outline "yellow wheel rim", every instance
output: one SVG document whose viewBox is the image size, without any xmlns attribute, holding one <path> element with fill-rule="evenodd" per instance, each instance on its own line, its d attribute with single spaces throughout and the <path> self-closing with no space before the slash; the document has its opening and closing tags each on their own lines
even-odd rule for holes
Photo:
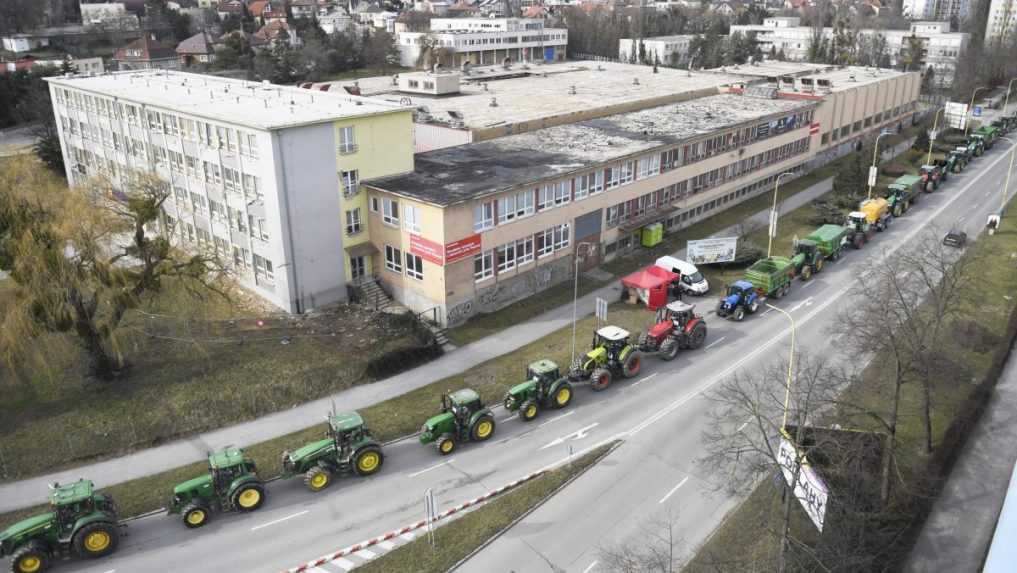
<svg viewBox="0 0 1017 573">
<path fill-rule="evenodd" d="M 484 420 L 478 424 L 477 431 L 477 436 L 480 438 L 486 438 L 491 434 L 492 430 L 492 425 L 490 421 Z"/>
<path fill-rule="evenodd" d="M 566 404 L 569 400 L 571 393 L 570 388 L 561 388 L 556 395 L 556 401 L 558 405 L 562 406 Z"/>
<path fill-rule="evenodd" d="M 187 514 L 186 519 L 187 523 L 191 525 L 199 525 L 205 521 L 206 516 L 205 511 L 198 509 L 192 511 Z"/>
<path fill-rule="evenodd" d="M 370 472 L 375 470 L 378 466 L 380 462 L 380 456 L 375 452 L 368 452 L 360 457 L 358 464 L 359 469 L 364 472 Z"/>
<path fill-rule="evenodd" d="M 327 485 L 329 481 L 329 477 L 327 473 L 323 472 L 315 475 L 311 478 L 310 483 L 312 489 L 318 490 L 323 488 Z"/>
<path fill-rule="evenodd" d="M 537 410 L 536 406 L 531 404 L 527 409 L 526 411 L 526 415 L 528 418 L 532 418 L 536 416 L 537 412 Z M 478 428 L 478 435 L 481 431 L 481 428 Z"/>
<path fill-rule="evenodd" d="M 18 565 L 18 570 L 24 573 L 33 573 L 39 571 L 42 565 L 41 559 L 34 555 L 30 555 L 21 559 Z"/>
<path fill-rule="evenodd" d="M 444 440 L 440 446 L 440 450 L 445 453 L 450 452 L 453 448 L 454 444 L 453 444 L 452 440 Z"/>
<path fill-rule="evenodd" d="M 239 496 L 238 500 L 240 507 L 249 508 L 256 506 L 260 500 L 261 495 L 255 488 L 250 488 L 243 491 Z"/>
<path fill-rule="evenodd" d="M 96 531 L 87 536 L 84 543 L 86 549 L 90 552 L 99 552 L 108 548 L 111 542 L 111 537 L 107 532 L 101 531 Z"/>
</svg>

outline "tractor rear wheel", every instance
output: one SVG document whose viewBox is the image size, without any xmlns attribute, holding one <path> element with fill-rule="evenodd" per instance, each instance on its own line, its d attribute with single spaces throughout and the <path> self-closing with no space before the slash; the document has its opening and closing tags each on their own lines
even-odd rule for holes
<svg viewBox="0 0 1017 573">
<path fill-rule="evenodd" d="M 192 502 L 185 506 L 182 512 L 182 518 L 184 525 L 188 528 L 192 529 L 200 527 L 208 523 L 210 516 L 210 512 L 208 508 L 197 502 Z"/>
<path fill-rule="evenodd" d="M 441 455 L 449 455 L 455 450 L 457 443 L 454 437 L 450 434 L 441 435 L 436 442 L 436 448 Z"/>
<path fill-rule="evenodd" d="M 11 569 L 12 573 L 40 573 L 49 568 L 50 555 L 45 546 L 41 543 L 37 541 L 31 541 L 18 548 L 13 554 L 11 560 Z"/>
<path fill-rule="evenodd" d="M 801 278 L 804 281 L 808 281 L 812 276 L 813 272 L 811 266 L 805 265 L 802 269 Z"/>
<path fill-rule="evenodd" d="M 703 322 L 698 322 L 689 335 L 688 348 L 691 349 L 697 349 L 702 346 L 706 339 L 708 330 L 706 324 Z"/>
<path fill-rule="evenodd" d="M 490 438 L 493 434 L 495 430 L 495 422 L 493 417 L 489 415 L 485 415 L 479 418 L 478 418 L 471 429 L 471 439 L 474 441 L 484 441 Z"/>
<path fill-rule="evenodd" d="M 81 557 L 96 558 L 111 554 L 116 550 L 119 539 L 119 530 L 117 525 L 109 522 L 95 522 L 84 526 L 75 534 L 73 542 L 75 553 Z"/>
<path fill-rule="evenodd" d="M 553 396 L 553 407 L 558 409 L 566 407 L 571 402 L 572 396 L 572 385 L 566 382 L 558 387 Z"/>
<path fill-rule="evenodd" d="M 814 272 L 816 273 L 820 273 L 823 268 L 825 262 L 821 254 L 816 260 L 815 263 L 815 268 Z"/>
<path fill-rule="evenodd" d="M 318 492 L 327 488 L 332 483 L 332 474 L 327 470 L 319 466 L 315 466 L 306 471 L 304 478 L 304 484 L 311 492 Z"/>
<path fill-rule="evenodd" d="M 892 213 L 894 217 L 898 217 L 902 216 L 903 212 L 903 210 L 902 205 L 899 203 L 894 206 L 893 211 Z"/>
<path fill-rule="evenodd" d="M 624 361 L 622 367 L 622 374 L 624 378 L 631 378 L 637 376 L 641 369 L 642 360 L 641 353 L 635 350 L 630 352 Z"/>
<path fill-rule="evenodd" d="M 743 320 L 745 315 L 745 310 L 742 306 L 738 306 L 733 313 L 732 317 L 734 321 L 739 322 Z"/>
<path fill-rule="evenodd" d="M 612 381 L 612 375 L 609 369 L 602 368 L 596 368 L 591 376 L 591 388 L 596 391 L 601 391 L 609 387 Z"/>
<path fill-rule="evenodd" d="M 531 421 L 537 417 L 539 411 L 537 403 L 529 398 L 522 405 L 519 410 L 519 417 L 525 422 Z"/>
<path fill-rule="evenodd" d="M 353 469 L 358 476 L 365 477 L 378 472 L 382 467 L 384 460 L 384 456 L 380 448 L 376 446 L 366 446 L 357 451 L 354 457 Z"/>
<path fill-rule="evenodd" d="M 265 488 L 259 483 L 251 483 L 241 486 L 234 495 L 233 500 L 233 506 L 238 510 L 244 512 L 254 511 L 261 507 L 265 498 Z"/>
<path fill-rule="evenodd" d="M 680 350 L 678 342 L 672 337 L 668 337 L 661 345 L 659 350 L 661 359 L 666 361 L 670 361 L 677 357 L 679 350 Z"/>
<path fill-rule="evenodd" d="M 853 247 L 857 250 L 862 249 L 865 243 L 865 238 L 863 234 L 859 233 L 854 235 L 852 242 Z"/>
</svg>

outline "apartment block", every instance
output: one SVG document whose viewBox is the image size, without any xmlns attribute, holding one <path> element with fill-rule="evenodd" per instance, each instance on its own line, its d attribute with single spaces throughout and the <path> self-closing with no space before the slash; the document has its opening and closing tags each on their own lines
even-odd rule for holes
<svg viewBox="0 0 1017 573">
<path fill-rule="evenodd" d="M 442 49 L 447 55 L 442 65 L 459 67 L 466 63 L 473 65 L 489 65 L 507 62 L 564 61 L 566 53 L 568 30 L 563 28 L 546 28 L 542 19 L 513 18 L 433 18 L 430 32 L 399 32 L 397 42 L 402 66 L 416 67 L 428 42 L 433 42 L 434 47 Z"/>
<path fill-rule="evenodd" d="M 691 35 L 673 35 L 643 38 L 623 38 L 619 40 L 619 60 L 623 62 L 641 63 L 644 57 L 646 62 L 675 67 L 683 67 L 688 65 L 689 61 L 690 46 L 695 36 Z"/>
<path fill-rule="evenodd" d="M 247 289 L 286 311 L 298 313 L 347 298 L 347 282 L 371 268 L 355 254 L 366 233 L 357 224 L 358 210 L 367 207 L 359 188 L 360 177 L 412 171 L 411 111 L 407 108 L 365 98 L 178 72 L 149 70 L 87 76 L 48 77 L 68 179 L 74 186 L 100 175 L 122 189 L 133 171 L 155 172 L 172 187 L 172 196 L 166 201 L 160 227 L 181 249 L 215 254 Z"/>
</svg>

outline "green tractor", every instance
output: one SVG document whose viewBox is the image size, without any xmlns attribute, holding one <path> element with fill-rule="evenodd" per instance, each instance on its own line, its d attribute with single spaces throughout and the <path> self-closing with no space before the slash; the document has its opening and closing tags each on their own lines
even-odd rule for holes
<svg viewBox="0 0 1017 573">
<path fill-rule="evenodd" d="M 92 481 L 80 480 L 75 483 L 62 486 L 53 483 L 49 499 L 50 511 L 18 522 L 0 533 L 0 557 L 11 556 L 11 569 L 13 573 L 38 573 L 46 570 L 56 558 L 71 554 L 87 558 L 97 558 L 109 555 L 117 549 L 120 533 L 116 504 L 109 495 L 95 493 Z"/>
<path fill-rule="evenodd" d="M 922 178 L 917 175 L 905 175 L 898 178 L 887 186 L 886 194 L 885 196 L 892 214 L 895 218 L 899 218 L 909 210 L 912 205 L 918 202 L 922 193 L 921 190 L 925 184 Z"/>
<path fill-rule="evenodd" d="M 198 528 L 208 523 L 212 510 L 248 512 L 256 510 L 262 506 L 266 496 L 264 484 L 256 472 L 255 463 L 239 448 L 228 448 L 223 451 L 211 454 L 208 458 L 208 473 L 184 482 L 175 487 L 169 505 L 168 513 L 181 515 L 184 525 L 189 528 Z"/>
<path fill-rule="evenodd" d="M 440 413 L 428 419 L 422 427 L 419 439 L 422 444 L 435 443 L 438 451 L 441 455 L 447 455 L 453 452 L 460 441 L 485 441 L 493 435 L 495 430 L 495 422 L 493 414 L 489 408 L 485 407 L 478 393 L 471 389 L 463 389 L 442 395 Z"/>
<path fill-rule="evenodd" d="M 554 361 L 543 359 L 532 363 L 527 367 L 526 376 L 526 381 L 516 385 L 509 389 L 504 399 L 504 405 L 506 410 L 514 412 L 518 410 L 520 418 L 524 421 L 532 421 L 538 414 L 540 409 L 558 409 L 566 407 L 571 401 L 573 393 L 571 384 L 565 377 L 561 376 L 559 367 Z"/>
<path fill-rule="evenodd" d="M 969 154 L 973 157 L 979 157 L 984 154 L 986 147 L 986 143 L 984 138 L 976 134 L 972 134 L 968 139 L 967 146 Z"/>
<path fill-rule="evenodd" d="M 606 326 L 595 332 L 591 346 L 591 350 L 587 352 L 585 361 L 581 364 L 574 365 L 569 374 L 570 380 L 590 380 L 592 389 L 598 391 L 606 389 L 611 383 L 614 377 L 632 378 L 638 375 L 641 369 L 642 360 L 640 351 L 629 342 L 630 332 L 616 326 Z"/>
<path fill-rule="evenodd" d="M 325 438 L 306 445 L 292 452 L 284 451 L 282 455 L 283 479 L 301 475 L 307 488 L 314 492 L 321 491 L 331 484 L 333 476 L 351 473 L 361 476 L 369 476 L 380 470 L 384 460 L 381 444 L 374 439 L 359 413 L 355 412 L 344 412 L 327 416 Z"/>
</svg>

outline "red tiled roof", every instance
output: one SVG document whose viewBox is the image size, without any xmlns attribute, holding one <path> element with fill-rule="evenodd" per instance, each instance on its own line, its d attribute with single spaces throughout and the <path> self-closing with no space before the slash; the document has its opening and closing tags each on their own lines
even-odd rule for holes
<svg viewBox="0 0 1017 573">
<path fill-rule="evenodd" d="M 173 48 L 167 45 L 161 43 L 146 35 L 140 39 L 136 40 L 117 50 L 114 59 L 120 61 L 148 61 L 171 58 L 175 58 L 176 54 Z"/>
</svg>

